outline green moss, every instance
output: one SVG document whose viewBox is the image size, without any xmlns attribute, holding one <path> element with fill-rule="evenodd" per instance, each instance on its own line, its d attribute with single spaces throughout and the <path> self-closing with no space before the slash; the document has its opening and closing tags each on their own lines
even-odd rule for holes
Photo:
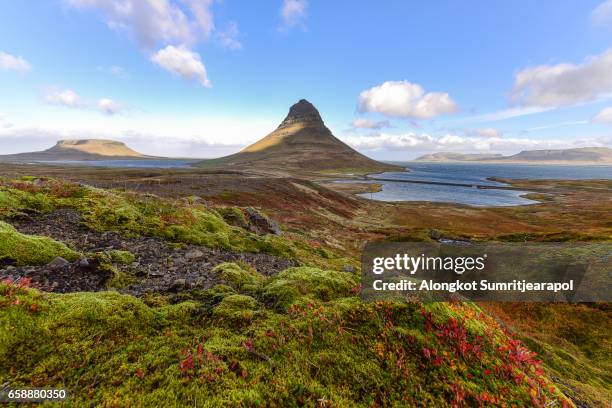
<svg viewBox="0 0 612 408">
<path fill-rule="evenodd" d="M 48 195 L 41 192 L 29 192 L 16 189 L 6 189 L 0 190 L 0 216 L 7 217 L 12 217 L 27 212 L 47 212 L 53 210 L 53 201 Z"/>
<path fill-rule="evenodd" d="M 131 284 L 135 283 L 137 280 L 135 277 L 125 272 L 114 269 L 112 278 L 107 282 L 107 287 L 113 289 L 121 289 L 125 288 Z"/>
<path fill-rule="evenodd" d="M 519 365 L 513 369 L 528 379 L 519 384 L 505 372 L 497 374 L 493 367 L 507 363 L 498 347 L 508 344 L 508 339 L 492 319 L 485 319 L 491 335 L 480 340 L 479 358 L 458 354 L 454 341 L 426 328 L 419 304 L 385 303 L 364 303 L 354 297 L 343 297 L 323 303 L 318 301 L 304 306 L 295 305 L 288 313 L 276 313 L 252 297 L 235 294 L 225 296 L 213 311 L 213 318 L 203 318 L 197 301 L 151 308 L 134 297 L 106 292 L 56 295 L 0 284 L 0 377 L 10 380 L 13 386 L 67 387 L 73 406 L 183 406 L 197 404 L 202 406 L 315 406 L 325 400 L 331 406 L 447 406 L 451 404 L 476 405 L 481 395 L 496 396 L 499 405 L 531 406 L 529 383 L 534 384 L 546 404 L 560 406 L 562 397 L 547 379 Z M 470 306 L 453 305 L 448 313 L 469 317 L 475 310 Z M 442 358 L 439 363 L 424 356 L 423 349 L 436 350 Z M 464 401 L 456 401 L 457 389 L 462 390 Z M 445 317 L 436 316 L 436 324 L 446 324 Z M 474 334 L 467 330 L 467 340 L 475 341 Z M 481 374 L 486 367 L 491 372 L 488 376 Z"/>
<path fill-rule="evenodd" d="M 0 187 L 0 215 L 44 211 L 59 207 L 72 207 L 81 213 L 87 226 L 98 231 L 114 230 L 125 234 L 155 236 L 181 244 L 195 243 L 241 251 L 264 252 L 296 260 L 311 267 L 291 268 L 267 279 L 246 265 L 224 264 L 215 269 L 225 282 L 208 290 L 187 292 L 188 301 L 154 294 L 143 300 L 110 292 L 64 294 L 48 294 L 0 283 L 0 376 L 15 386 L 67 387 L 74 406 L 192 406 L 409 406 L 488 405 L 477 399 L 486 394 L 500 399 L 497 405 L 514 406 L 532 405 L 530 383 L 547 404 L 559 406 L 563 398 L 544 374 L 537 374 L 533 366 L 508 360 L 509 353 L 499 347 L 517 347 L 495 321 L 473 304 L 365 303 L 351 294 L 358 284 L 358 275 L 332 270 L 357 261 L 339 256 L 325 248 L 317 248 L 296 238 L 269 236 L 259 237 L 229 224 L 222 211 L 156 197 L 88 188 L 51 190 L 27 184 L 18 188 Z M 591 361 L 550 346 L 550 341 L 537 343 L 554 368 L 568 378 L 572 362 L 577 368 L 571 387 L 585 382 L 583 377 L 600 375 L 606 381 L 591 381 L 585 386 L 599 389 L 600 402 L 610 396 L 609 378 L 600 373 L 610 365 L 603 362 L 597 373 L 584 364 Z M 582 355 L 608 361 L 596 345 L 606 343 L 605 321 L 600 322 L 604 334 L 580 347 Z M 559 333 L 558 342 L 584 342 L 582 328 L 577 326 Z M 129 275 L 116 272 L 111 283 L 118 287 L 129 284 Z M 465 401 L 455 401 L 459 389 L 465 394 Z M 426 356 L 435 349 L 439 358 Z M 513 375 L 524 375 L 525 381 L 518 381 Z M 512 362 L 512 372 L 502 370 Z M 425 323 L 430 312 L 433 324 Z M 463 353 L 460 345 L 473 353 Z"/>
<path fill-rule="evenodd" d="M 265 298 L 280 308 L 284 308 L 290 305 L 300 298 L 305 297 L 325 301 L 348 296 L 358 283 L 356 276 L 348 273 L 309 267 L 295 267 L 283 271 L 271 278 L 265 286 L 264 293 Z"/>
<path fill-rule="evenodd" d="M 83 223 L 89 228 L 95 231 L 117 231 L 129 236 L 147 235 L 160 237 L 172 243 L 194 244 L 227 249 L 242 252 L 262 252 L 289 259 L 297 260 L 302 264 L 308 264 L 326 269 L 341 269 L 343 265 L 353 264 L 354 260 L 341 257 L 324 248 L 316 248 L 298 239 L 271 235 L 259 236 L 244 230 L 244 225 L 236 226 L 232 223 L 242 224 L 244 215 L 238 207 L 207 208 L 202 205 L 162 199 L 155 196 L 116 191 L 111 191 L 89 187 L 79 187 L 75 185 L 46 180 L 47 187 L 40 187 L 28 182 L 21 182 L 10 187 L 0 185 L 0 216 L 11 216 L 26 212 L 47 212 L 59 207 L 71 207 L 81 214 Z M 24 189 L 12 188 L 18 185 Z"/>
<path fill-rule="evenodd" d="M 76 209 L 80 211 L 82 215 L 84 224 L 95 231 L 104 231 L 111 230 L 122 231 L 128 233 L 143 233 L 152 228 L 160 226 L 161 222 L 154 217 L 149 216 L 136 205 L 118 194 L 96 189 L 91 189 L 89 193 L 85 198 L 74 203 Z M 147 209 L 148 201 L 143 201 L 143 207 Z"/>
<path fill-rule="evenodd" d="M 68 260 L 75 260 L 80 256 L 77 252 L 72 250 L 62 243 L 46 237 L 26 235 L 19 232 L 12 226 L 4 222 L 0 221 L 0 260 L 7 260 L 15 262 L 18 265 L 36 265 L 45 264 L 57 257 L 62 257 Z"/>
<path fill-rule="evenodd" d="M 244 228 L 248 226 L 247 220 L 242 210 L 238 207 L 221 207 L 216 209 L 219 213 L 228 224 Z"/>
<path fill-rule="evenodd" d="M 241 321 L 251 321 L 255 315 L 255 311 L 257 304 L 256 300 L 249 296 L 237 294 L 233 294 L 223 298 L 221 302 L 214 309 L 213 313 L 214 317 L 226 319 L 232 322 Z"/>
<path fill-rule="evenodd" d="M 130 264 L 134 262 L 135 260 L 135 256 L 130 251 L 116 250 L 112 250 L 108 252 L 112 261 L 124 264 Z"/>
<path fill-rule="evenodd" d="M 234 289 L 238 291 L 250 292 L 255 291 L 264 280 L 265 278 L 254 269 L 244 268 L 235 263 L 224 263 L 217 266 L 213 269 L 213 273 L 217 274 L 222 281 Z"/>
</svg>

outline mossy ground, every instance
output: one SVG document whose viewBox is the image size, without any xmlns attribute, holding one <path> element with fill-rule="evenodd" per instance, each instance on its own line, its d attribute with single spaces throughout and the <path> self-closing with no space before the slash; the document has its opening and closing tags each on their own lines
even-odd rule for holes
<svg viewBox="0 0 612 408">
<path fill-rule="evenodd" d="M 356 266 L 356 262 L 298 237 L 257 236 L 228 223 L 217 209 L 190 202 L 91 188 L 53 181 L 4 181 L 0 189 L 0 218 L 46 211 L 67 206 L 80 212 L 87 227 L 97 231 L 113 230 L 129 235 L 150 235 L 181 244 L 198 244 L 238 251 L 264 252 L 297 260 L 302 266 L 268 277 L 240 264 L 222 264 L 215 270 L 225 282 L 171 303 L 163 295 L 151 295 L 141 299 L 112 292 L 57 294 L 44 293 L 27 287 L 27 283 L 0 283 L 0 382 L 14 386 L 67 387 L 71 406 L 139 406 L 452 406 L 558 406 L 570 404 L 553 384 L 535 356 L 474 304 L 380 302 L 367 304 L 358 299 L 359 281 L 357 273 L 339 272 L 345 264 Z M 113 261 L 128 261 L 126 253 Z M 115 286 L 126 284 L 119 276 Z"/>
<path fill-rule="evenodd" d="M 73 260 L 79 257 L 79 254 L 62 243 L 46 237 L 32 236 L 19 233 L 14 227 L 0 220 L 0 261 L 11 263 L 18 265 L 38 265 L 48 263 L 57 257 L 62 257 L 68 260 Z"/>
<path fill-rule="evenodd" d="M 14 386 L 67 387 L 72 406 L 88 406 L 92 403 L 107 406 L 302 406 L 444 406 L 449 404 L 492 406 L 562 404 L 563 397 L 547 378 L 534 356 L 517 342 L 511 339 L 475 306 L 440 304 L 428 307 L 413 303 L 363 303 L 356 297 L 329 289 L 301 287 L 300 295 L 283 311 L 265 305 L 275 280 L 262 277 L 256 291 L 249 295 L 228 291 L 217 305 L 208 306 L 192 301 L 169 305 L 149 306 L 139 299 L 111 292 L 56 295 L 8 284 L 0 284 L 0 378 Z M 322 277 L 333 273 L 312 269 Z M 331 292 L 338 296 L 323 302 Z M 329 275 L 329 283 L 337 278 Z"/>
<path fill-rule="evenodd" d="M 318 266 L 339 268 L 347 264 L 357 265 L 354 260 L 340 256 L 319 246 L 315 246 L 305 240 L 292 237 L 280 237 L 272 235 L 258 236 L 240 227 L 228 224 L 216 209 L 182 200 L 168 200 L 150 195 L 142 195 L 126 192 L 104 190 L 51 180 L 43 183 L 34 184 L 30 181 L 15 181 L 5 180 L 0 183 L 0 218 L 6 218 L 22 214 L 51 211 L 55 208 L 66 207 L 72 208 L 81 213 L 85 226 L 95 231 L 117 231 L 131 236 L 143 235 L 160 237 L 171 242 L 200 245 L 231 250 L 239 252 L 261 252 Z M 225 207 L 218 209 L 226 215 L 229 210 Z M 237 214 L 240 210 L 234 209 L 233 213 Z"/>
</svg>

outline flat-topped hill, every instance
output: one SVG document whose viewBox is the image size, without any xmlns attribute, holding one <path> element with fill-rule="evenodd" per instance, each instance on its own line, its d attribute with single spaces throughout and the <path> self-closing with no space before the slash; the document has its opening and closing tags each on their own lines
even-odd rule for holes
<svg viewBox="0 0 612 408">
<path fill-rule="evenodd" d="M 551 164 L 557 164 L 612 165 L 612 149 L 605 147 L 586 147 L 582 148 L 538 150 L 520 151 L 522 152 L 509 156 L 504 156 L 500 154 L 466 154 L 446 152 L 442 152 L 425 155 L 414 160 L 417 161 L 442 162 L 476 162 L 499 163 Z"/>
<path fill-rule="evenodd" d="M 73 140 L 60 140 L 52 147 L 43 151 L 14 154 L 10 155 L 0 156 L 0 161 L 20 161 L 24 160 L 41 161 L 86 160 L 115 159 L 132 159 L 145 158 L 148 157 L 128 147 L 122 142 L 113 140 L 101 139 L 77 139 Z"/>
</svg>

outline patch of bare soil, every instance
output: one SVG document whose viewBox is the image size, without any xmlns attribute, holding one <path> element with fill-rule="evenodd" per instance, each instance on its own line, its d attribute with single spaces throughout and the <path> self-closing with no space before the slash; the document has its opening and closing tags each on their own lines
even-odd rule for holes
<svg viewBox="0 0 612 408">
<path fill-rule="evenodd" d="M 115 232 L 107 232 L 101 233 L 88 230 L 81 222 L 80 214 L 70 209 L 61 209 L 36 217 L 25 217 L 8 221 L 22 233 L 47 236 L 67 244 L 73 248 L 84 253 L 109 253 L 113 250 L 130 251 L 135 257 L 135 262 L 126 265 L 119 263 L 114 264 L 132 282 L 119 291 L 137 296 L 141 296 L 147 293 L 170 293 L 183 291 L 195 288 L 206 289 L 219 282 L 211 272 L 214 267 L 224 262 L 243 262 L 250 265 L 263 275 L 271 275 L 297 264 L 293 261 L 260 253 L 241 253 L 195 245 L 177 246 L 160 239 L 151 237 L 127 237 Z M 22 278 L 30 278 L 34 285 L 45 291 L 62 292 L 93 291 L 105 290 L 113 273 L 100 266 L 98 257 L 92 256 L 74 262 L 56 265 L 51 264 L 42 266 L 22 266 L 0 265 L 0 279 L 18 280 Z"/>
</svg>

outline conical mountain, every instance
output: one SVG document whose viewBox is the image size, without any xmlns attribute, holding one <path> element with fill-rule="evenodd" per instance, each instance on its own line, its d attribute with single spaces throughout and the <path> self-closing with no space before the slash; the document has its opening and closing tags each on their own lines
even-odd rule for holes
<svg viewBox="0 0 612 408">
<path fill-rule="evenodd" d="M 325 125 L 317 109 L 308 100 L 302 99 L 291 107 L 287 116 L 274 131 L 258 141 L 235 154 L 202 163 L 203 165 L 224 166 L 258 169 L 299 170 L 315 171 L 328 170 L 339 170 L 361 172 L 371 172 L 398 169 L 398 167 L 376 161 L 358 152 L 335 137 Z"/>
</svg>

